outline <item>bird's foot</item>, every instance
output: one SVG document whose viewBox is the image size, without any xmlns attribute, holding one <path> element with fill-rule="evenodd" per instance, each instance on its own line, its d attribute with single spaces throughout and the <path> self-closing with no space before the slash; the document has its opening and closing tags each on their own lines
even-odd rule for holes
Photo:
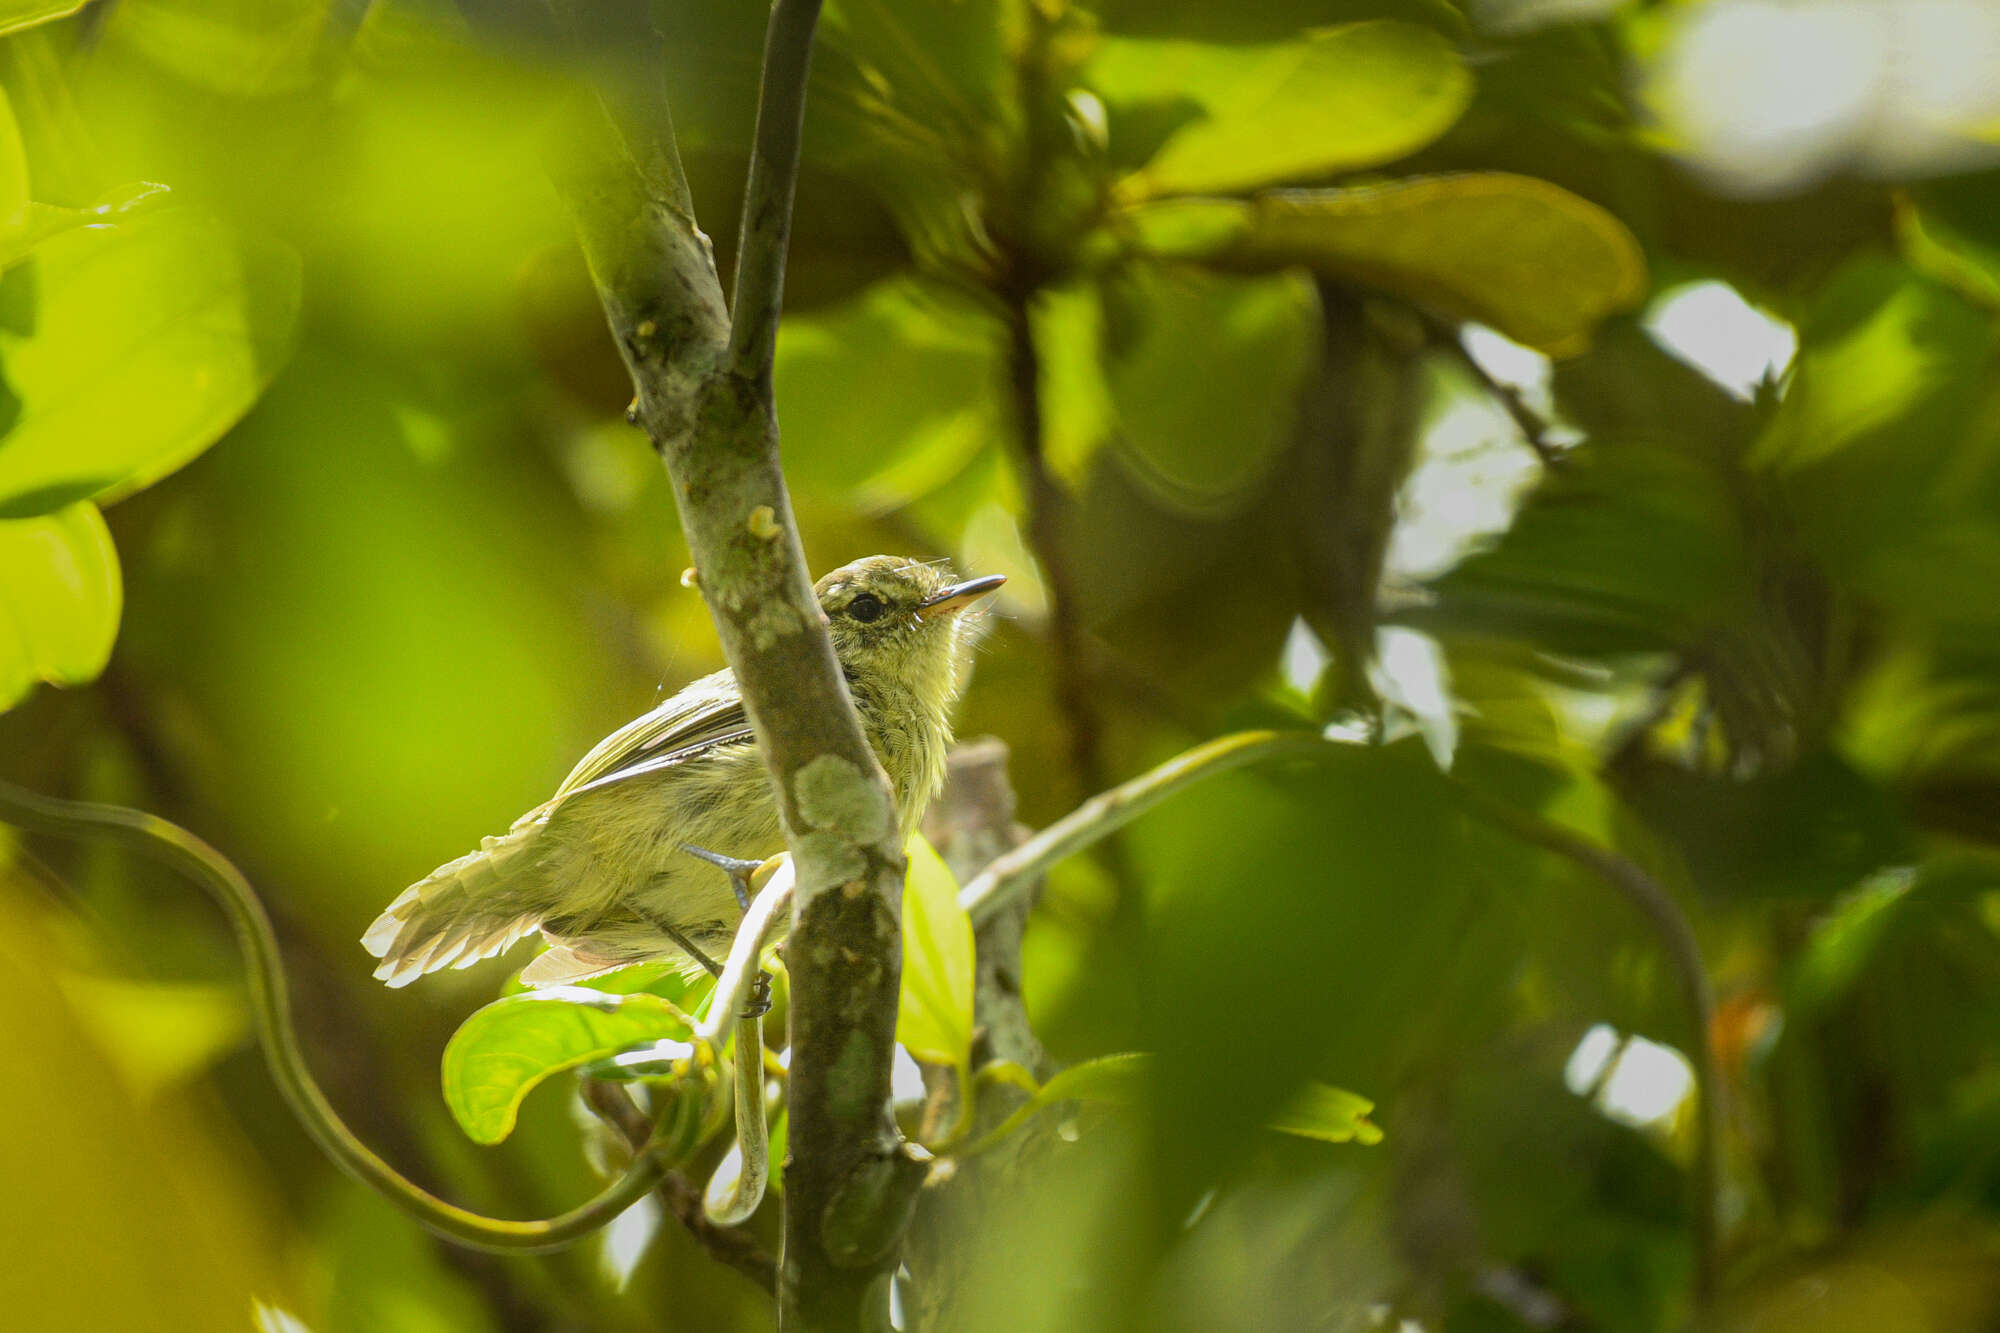
<svg viewBox="0 0 2000 1333">
<path fill-rule="evenodd" d="M 747 912 L 750 900 L 753 895 L 751 876 L 766 863 L 760 860 L 748 860 L 725 855 L 692 844 L 682 843 L 681 850 L 721 868 L 728 876 L 740 910 Z"/>
</svg>

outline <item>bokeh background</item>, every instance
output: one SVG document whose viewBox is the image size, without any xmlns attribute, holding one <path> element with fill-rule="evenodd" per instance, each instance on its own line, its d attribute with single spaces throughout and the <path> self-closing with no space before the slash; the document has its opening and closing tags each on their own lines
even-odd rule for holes
<svg viewBox="0 0 2000 1333">
<path fill-rule="evenodd" d="M 994 1214 L 962 1308 L 966 1327 L 1228 1329 L 1971 1330 L 2000 1319 L 2000 291 L 2000 10 L 1969 0 L 1236 0 L 842 0 L 828 5 L 777 379 L 788 472 L 814 567 L 890 550 L 1010 576 L 961 708 L 961 734 L 1002 736 L 1027 825 L 1234 725 L 1326 727 L 1356 743 L 1338 762 L 1216 780 L 1052 876 L 1024 949 L 1028 1006 L 1057 1059 L 1150 1048 L 1169 1069 L 1149 1136 L 1080 1115 L 1050 1167 Z M 279 921 L 310 1061 L 359 1133 L 421 1181 L 486 1212 L 542 1216 L 595 1190 L 572 1093 L 542 1090 L 502 1149 L 467 1143 L 437 1095 L 443 1042 L 528 955 L 386 992 L 355 941 L 397 890 L 537 803 L 598 736 L 722 661 L 685 564 L 664 472 L 622 414 L 629 391 L 543 160 L 572 74 L 651 60 L 642 7 L 607 5 L 566 33 L 525 0 L 12 0 L 1 4 L 0 621 L 0 775 L 43 791 L 152 808 L 195 829 L 243 865 Z M 561 1256 L 503 1260 L 450 1250 L 330 1169 L 288 1116 L 250 1043 L 234 945 L 191 887 L 110 849 L 0 840 L 0 1306 L 27 1328 L 406 1330 L 765 1328 L 766 1299 L 648 1210 Z M 751 2 L 672 0 L 657 15 L 697 209 L 727 260 L 764 16 Z M 1615 848 L 1665 881 L 1694 925 L 1720 1004 L 1707 1031 L 1691 1028 L 1655 934 L 1595 878 L 1463 815 L 1466 787 Z M 1695 1049 L 1720 1070 L 1724 1295 L 1697 1316 L 1689 1209 Z M 1307 1077 L 1368 1095 L 1387 1139 L 1375 1147 L 1281 1140 L 1258 1125 Z M 1023 442 L 1025 345 L 1040 432 Z"/>
</svg>

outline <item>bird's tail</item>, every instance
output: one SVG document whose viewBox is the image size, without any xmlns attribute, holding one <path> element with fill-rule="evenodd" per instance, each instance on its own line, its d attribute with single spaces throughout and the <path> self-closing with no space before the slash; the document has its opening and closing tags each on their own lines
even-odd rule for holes
<svg viewBox="0 0 2000 1333">
<path fill-rule="evenodd" d="M 378 917 L 362 937 L 363 946 L 382 961 L 373 975 L 393 987 L 403 987 L 422 975 L 451 966 L 462 968 L 502 952 L 539 926 L 540 910 L 524 910 L 521 895 L 507 891 L 511 880 L 532 869 L 535 859 L 528 850 L 541 830 L 540 822 L 523 821 L 507 834 L 484 839 L 479 849 L 442 866 L 398 896 Z"/>
</svg>

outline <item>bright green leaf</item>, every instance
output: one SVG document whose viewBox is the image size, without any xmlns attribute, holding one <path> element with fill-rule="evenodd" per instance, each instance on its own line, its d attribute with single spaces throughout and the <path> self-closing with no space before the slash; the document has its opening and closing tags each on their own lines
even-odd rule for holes
<svg viewBox="0 0 2000 1333">
<path fill-rule="evenodd" d="M 1012 1115 L 1003 1130 L 1016 1126 L 1035 1112 L 1060 1102 L 1079 1101 L 1122 1107 L 1143 1106 L 1151 1093 L 1156 1058 L 1147 1053 L 1127 1052 L 1086 1060 L 1058 1072 Z M 1375 1103 L 1345 1090 L 1316 1082 L 1308 1084 L 1268 1125 L 1273 1130 L 1332 1143 L 1357 1142 L 1370 1145 L 1382 1142 L 1382 1130 L 1367 1119 Z"/>
<path fill-rule="evenodd" d="M 75 13 L 82 8 L 87 0 L 0 0 L 0 37 L 8 34 Z"/>
<path fill-rule="evenodd" d="M 534 1087 L 550 1076 L 637 1047 L 663 1040 L 691 1041 L 692 1031 L 684 1014 L 663 998 L 645 993 L 613 995 L 577 987 L 552 987 L 499 1000 L 478 1010 L 461 1025 L 446 1047 L 442 1067 L 444 1097 L 453 1115 L 469 1137 L 482 1144 L 500 1143 L 512 1131 L 521 1102 Z"/>
<path fill-rule="evenodd" d="M 0 332 L 0 356 L 20 414 L 0 443 L 0 516 L 24 518 L 81 499 L 107 501 L 144 487 L 187 462 L 218 439 L 253 403 L 284 356 L 299 298 L 299 265 L 289 251 L 238 241 L 195 212 L 149 212 L 112 227 L 84 227 L 47 239 L 36 249 L 34 266 L 11 271 L 6 282 L 32 298 L 32 333 Z"/>
<path fill-rule="evenodd" d="M 1113 105 L 1190 102 L 1198 116 L 1169 136 L 1155 157 L 1132 179 L 1132 188 L 1144 195 L 1232 192 L 1374 166 L 1406 156 L 1437 138 L 1457 120 L 1471 97 L 1472 81 L 1451 45 L 1426 28 L 1390 21 L 1373 21 L 1328 28 L 1276 45 L 1227 46 L 1176 40 L 1105 39 L 1086 71 L 1090 83 Z"/>
<path fill-rule="evenodd" d="M 1099 448 L 1113 435 L 1117 411 L 1104 377 L 1104 314 L 1095 286 L 1090 284 L 1071 284 L 1045 289 L 1033 310 L 1033 332 L 1040 369 L 1040 399 L 1043 416 L 1043 454 L 1052 473 L 1073 487 L 1081 485 Z"/>
<path fill-rule="evenodd" d="M 119 622 L 122 600 L 120 571 L 112 540 L 97 509 L 88 503 L 74 505 L 52 515 L 0 521 L 0 709 L 11 706 L 39 681 L 73 686 L 94 679 L 107 663 Z"/>
<path fill-rule="evenodd" d="M 19 126 L 4 88 L 0 88 L 0 236 L 9 233 L 17 226 L 29 207 L 30 193 L 25 149 L 21 139 Z"/>
<path fill-rule="evenodd" d="M 8 220 L 0 219 L 0 271 L 26 258 L 41 243 L 61 233 L 87 226 L 98 226 L 115 221 L 130 211 L 164 198 L 168 193 L 167 187 L 149 182 L 137 182 L 105 197 L 88 208 L 71 208 L 29 202 Z M 4 145 L 0 145 L 0 154 L 4 154 Z"/>
<path fill-rule="evenodd" d="M 1272 192 L 1239 207 L 1236 226 L 1227 229 L 1215 203 L 1196 213 L 1173 203 L 1138 211 L 1137 220 L 1156 251 L 1239 272 L 1301 266 L 1328 277 L 1360 282 L 1427 304 L 1452 317 L 1479 321 L 1554 356 L 1575 353 L 1603 317 L 1636 304 L 1647 286 L 1644 258 L 1637 241 L 1616 217 L 1583 198 L 1543 180 L 1505 173 L 1473 173 L 1422 178 L 1353 189 Z"/>
<path fill-rule="evenodd" d="M 1819 1015 L 1850 990 L 1902 914 L 1915 877 L 1905 871 L 1888 871 L 1873 877 L 1835 902 L 1825 916 L 1814 922 L 1804 946 L 1793 964 L 1787 990 L 1788 1010 L 1796 1014 Z"/>
<path fill-rule="evenodd" d="M 264 96 L 303 88 L 312 80 L 332 6 L 329 0 L 133 0 L 118 4 L 108 22 L 107 41 L 141 52 L 145 58 L 200 86 L 236 96 Z"/>
<path fill-rule="evenodd" d="M 1917 278 L 1895 263 L 1865 261 L 1854 264 L 1828 282 L 1803 329 L 1795 385 L 1769 429 L 1752 451 L 1751 464 L 1784 473 L 1821 461 L 1855 444 L 1900 431 L 1916 438 L 1943 425 L 1926 411 L 1950 390 L 1968 386 L 1989 354 L 1989 317 L 1944 286 Z"/>
<path fill-rule="evenodd" d="M 1149 1054 L 1128 1052 L 1095 1058 L 1067 1067 L 1051 1078 L 1036 1095 L 1032 1102 L 1038 1106 L 1064 1100 L 1077 1100 L 1124 1106 L 1140 1105 L 1146 1098 L 1153 1060 Z"/>
<path fill-rule="evenodd" d="M 958 902 L 958 884 L 934 848 L 919 835 L 910 840 L 903 910 L 903 968 L 896 1039 L 915 1057 L 928 1062 L 962 1067 L 969 1060 L 973 1015 L 974 944 L 970 918 Z"/>
<path fill-rule="evenodd" d="M 1374 1107 L 1373 1102 L 1356 1094 L 1322 1083 L 1308 1083 L 1295 1100 L 1269 1122 L 1271 1128 L 1281 1132 L 1332 1143 L 1356 1142 L 1366 1145 L 1379 1144 L 1383 1138 L 1382 1130 L 1367 1118 Z"/>
<path fill-rule="evenodd" d="M 1111 354 L 1106 375 L 1121 426 L 1117 438 L 1124 456 L 1161 499 L 1194 512 L 1226 510 L 1252 490 L 1292 438 L 1299 386 L 1312 358 L 1316 334 L 1315 304 L 1308 284 L 1293 274 L 1240 279 L 1186 270 L 1140 268 L 1131 288 L 1112 289 L 1110 296 L 1130 299 L 1129 318 L 1112 321 L 1132 331 L 1130 341 Z"/>
<path fill-rule="evenodd" d="M 980 405 L 1001 372 L 996 323 L 970 310 L 950 307 L 911 281 L 876 283 L 853 301 L 784 320 L 779 336 L 774 375 L 778 400 L 785 405 L 790 484 L 807 494 L 844 491 L 866 508 L 894 508 L 950 479 L 987 440 Z"/>
</svg>

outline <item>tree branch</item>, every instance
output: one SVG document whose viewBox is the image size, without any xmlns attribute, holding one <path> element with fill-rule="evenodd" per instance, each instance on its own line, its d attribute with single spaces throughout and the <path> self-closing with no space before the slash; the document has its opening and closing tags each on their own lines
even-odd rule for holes
<svg viewBox="0 0 2000 1333">
<path fill-rule="evenodd" d="M 1451 355 L 1511 418 L 1526 444 L 1544 465 L 1557 466 L 1563 462 L 1563 452 L 1548 440 L 1550 423 L 1528 404 L 1518 388 L 1495 378 L 1466 348 L 1460 327 L 1427 314 L 1423 319 L 1431 343 Z"/>
<path fill-rule="evenodd" d="M 585 1204 L 550 1219 L 527 1221 L 495 1219 L 450 1204 L 404 1177 L 357 1138 L 327 1100 L 298 1048 L 283 961 L 267 915 L 248 881 L 225 856 L 193 834 L 162 818 L 123 807 L 74 802 L 43 796 L 0 781 L 0 818 L 28 830 L 72 838 L 98 837 L 149 855 L 202 886 L 228 916 L 244 955 L 252 1017 L 272 1078 L 308 1134 L 337 1165 L 438 1235 L 469 1248 L 519 1252 L 559 1248 L 605 1225 L 659 1183 L 666 1166 L 642 1143 L 625 1175 Z"/>
<path fill-rule="evenodd" d="M 813 39 L 821 0 L 777 0 L 768 27 L 756 127 L 738 239 L 729 350 L 729 367 L 735 375 L 760 387 L 768 400 L 776 335 L 782 308 L 782 295 Z"/>
<path fill-rule="evenodd" d="M 1040 394 L 1040 361 L 1033 334 L 1031 311 L 1032 288 L 1024 286 L 1008 296 L 1008 386 L 1016 429 L 1018 463 L 1025 494 L 1026 518 L 1024 537 L 1045 579 L 1049 598 L 1049 642 L 1053 660 L 1056 703 L 1067 725 L 1071 766 L 1083 791 L 1095 791 L 1105 784 L 1101 722 L 1085 660 L 1074 576 L 1064 532 L 1065 495 L 1047 466 Z"/>
<path fill-rule="evenodd" d="M 749 1232 L 711 1222 L 703 1206 L 702 1191 L 678 1171 L 665 1171 L 654 1192 L 663 1206 L 712 1257 L 746 1277 L 767 1293 L 776 1294 L 776 1261 Z M 605 1122 L 618 1131 L 634 1151 L 644 1143 L 651 1123 L 620 1084 L 593 1079 L 584 1081 L 585 1103 Z"/>
<path fill-rule="evenodd" d="M 858 1329 L 882 1312 L 902 1230 L 919 1177 L 896 1134 L 888 1102 L 900 961 L 901 841 L 888 784 L 859 724 L 816 601 L 780 465 L 768 370 L 781 293 L 807 66 L 819 0 L 777 0 L 768 33 L 758 135 L 739 262 L 739 322 L 728 326 L 706 241 L 674 200 L 661 161 L 618 149 L 603 114 L 580 123 L 598 145 L 557 169 L 615 338 L 638 389 L 634 415 L 666 463 L 699 584 L 734 672 L 770 777 L 797 877 L 788 960 L 792 986 L 789 1146 L 779 1320 L 788 1329 Z"/>
</svg>

